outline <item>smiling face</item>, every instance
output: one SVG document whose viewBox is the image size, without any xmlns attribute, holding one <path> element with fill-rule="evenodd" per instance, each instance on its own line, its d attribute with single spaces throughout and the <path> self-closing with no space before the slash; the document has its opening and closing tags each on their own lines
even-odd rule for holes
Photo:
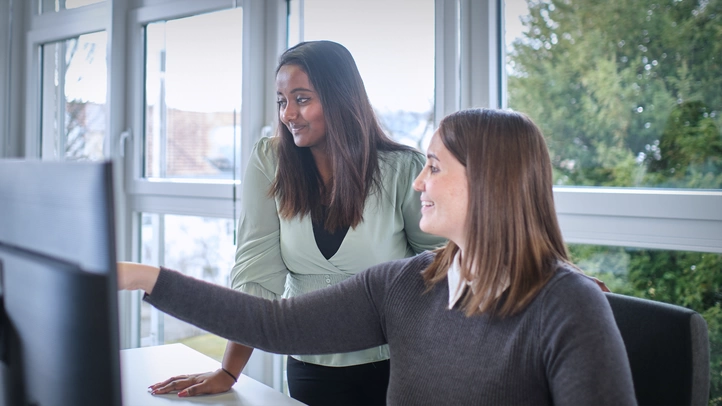
<svg viewBox="0 0 722 406">
<path fill-rule="evenodd" d="M 413 185 L 415 190 L 421 192 L 422 216 L 419 227 L 425 232 L 447 238 L 463 249 L 465 247 L 467 216 L 469 195 L 466 169 L 452 154 L 444 145 L 437 130 L 432 138 L 427 151 L 427 164 L 415 180 Z"/>
<path fill-rule="evenodd" d="M 294 142 L 298 147 L 306 147 L 323 150 L 326 142 L 326 123 L 320 98 L 311 84 L 307 75 L 299 66 L 289 64 L 281 67 L 278 71 L 276 79 L 277 91 L 277 101 L 279 108 L 279 118 L 293 136 Z"/>
</svg>

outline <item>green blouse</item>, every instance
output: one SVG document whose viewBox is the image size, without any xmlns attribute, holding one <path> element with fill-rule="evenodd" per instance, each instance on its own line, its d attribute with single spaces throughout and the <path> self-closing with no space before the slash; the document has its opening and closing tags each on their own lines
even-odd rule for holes
<svg viewBox="0 0 722 406">
<path fill-rule="evenodd" d="M 412 256 L 421 252 L 439 247 L 446 240 L 422 232 L 419 227 L 420 213 L 420 195 L 411 188 L 413 181 L 423 167 L 425 159 L 421 153 L 414 151 L 380 152 L 382 191 L 368 196 L 365 204 L 362 223 L 349 230 L 337 252 L 327 261 L 316 244 L 310 215 L 288 219 L 280 218 L 277 210 L 278 202 L 267 194 L 275 177 L 278 162 L 274 146 L 274 138 L 262 138 L 254 146 L 242 185 L 242 207 L 238 222 L 236 261 L 231 274 L 231 285 L 233 289 L 269 299 L 292 297 L 335 284 L 378 263 Z M 328 366 L 349 366 L 389 359 L 388 347 L 384 346 L 348 353 L 336 354 L 293 356 L 301 361 Z"/>
</svg>

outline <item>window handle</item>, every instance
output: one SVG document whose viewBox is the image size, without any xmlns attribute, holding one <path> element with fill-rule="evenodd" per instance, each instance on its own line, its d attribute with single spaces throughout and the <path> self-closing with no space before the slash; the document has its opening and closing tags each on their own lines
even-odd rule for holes
<svg viewBox="0 0 722 406">
<path fill-rule="evenodd" d="M 127 139 L 132 138 L 132 132 L 131 128 L 128 128 L 120 134 L 119 141 L 119 148 L 120 156 L 123 157 L 125 156 L 125 148 Z"/>
</svg>

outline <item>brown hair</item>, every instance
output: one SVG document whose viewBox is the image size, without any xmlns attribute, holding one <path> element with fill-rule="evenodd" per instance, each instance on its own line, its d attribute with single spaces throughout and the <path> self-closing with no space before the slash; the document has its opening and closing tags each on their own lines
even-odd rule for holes
<svg viewBox="0 0 722 406">
<path fill-rule="evenodd" d="M 556 261 L 569 262 L 556 215 L 553 196 L 551 164 L 545 140 L 539 128 L 525 115 L 513 111 L 485 109 L 469 109 L 450 114 L 441 121 L 438 133 L 444 145 L 466 169 L 469 194 L 465 252 L 461 265 L 461 278 L 471 281 L 472 289 L 465 297 L 463 303 L 467 315 L 486 313 L 503 317 L 520 312 L 551 277 Z M 459 249 L 452 241 L 438 251 L 435 260 L 424 272 L 424 278 L 429 286 L 443 280 Z M 499 296 L 497 290 L 508 282 L 509 286 L 504 295 Z"/>
<path fill-rule="evenodd" d="M 325 228 L 331 231 L 341 227 L 356 227 L 363 219 L 363 209 L 367 196 L 375 190 L 380 190 L 379 151 L 412 150 L 387 138 L 378 123 L 353 57 L 347 49 L 338 43 L 327 41 L 313 41 L 300 43 L 284 52 L 280 58 L 276 73 L 285 65 L 296 65 L 305 72 L 320 98 L 326 125 L 327 150 L 332 164 L 332 183 L 329 189 L 325 187 L 309 149 L 297 147 L 289 130 L 278 119 L 276 147 L 279 159 L 278 171 L 269 193 L 280 200 L 279 214 L 285 218 L 309 214 L 316 223 L 323 218 L 322 202 L 328 203 L 328 212 L 325 218 Z"/>
</svg>

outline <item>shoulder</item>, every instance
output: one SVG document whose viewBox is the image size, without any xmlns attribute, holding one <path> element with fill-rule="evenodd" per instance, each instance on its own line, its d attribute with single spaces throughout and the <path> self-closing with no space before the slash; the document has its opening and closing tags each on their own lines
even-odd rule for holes
<svg viewBox="0 0 722 406">
<path fill-rule="evenodd" d="M 379 153 L 380 161 L 390 166 L 400 167 L 414 165 L 412 166 L 424 165 L 425 161 L 424 155 L 416 149 L 411 148 L 409 149 L 390 151 L 380 151 Z"/>
<path fill-rule="evenodd" d="M 604 297 L 602 292 L 598 285 L 589 277 L 580 271 L 567 264 L 559 264 L 556 269 L 554 275 L 547 284 L 544 289 L 549 296 L 556 296 L 564 292 L 572 293 L 576 295 L 602 297 Z"/>
<path fill-rule="evenodd" d="M 270 179 L 274 179 L 276 170 L 278 164 L 277 147 L 278 140 L 277 137 L 263 137 L 255 143 L 250 154 L 249 169 L 256 168 L 265 174 Z"/>
<path fill-rule="evenodd" d="M 263 137 L 258 140 L 254 145 L 252 150 L 251 155 L 266 159 L 277 160 L 277 147 L 278 141 L 277 137 L 273 136 L 274 137 Z"/>
<path fill-rule="evenodd" d="M 540 293 L 542 311 L 547 314 L 558 312 L 563 309 L 571 313 L 587 315 L 605 313 L 610 314 L 611 310 L 607 300 L 599 286 L 588 276 L 566 264 L 562 264 L 557 267 L 554 275 Z"/>
<path fill-rule="evenodd" d="M 381 151 L 379 154 L 379 164 L 382 175 L 385 179 L 393 180 L 396 183 L 403 179 L 413 181 L 425 165 L 425 158 L 423 154 L 417 150 L 411 149 L 406 150 L 392 151 Z"/>
</svg>

